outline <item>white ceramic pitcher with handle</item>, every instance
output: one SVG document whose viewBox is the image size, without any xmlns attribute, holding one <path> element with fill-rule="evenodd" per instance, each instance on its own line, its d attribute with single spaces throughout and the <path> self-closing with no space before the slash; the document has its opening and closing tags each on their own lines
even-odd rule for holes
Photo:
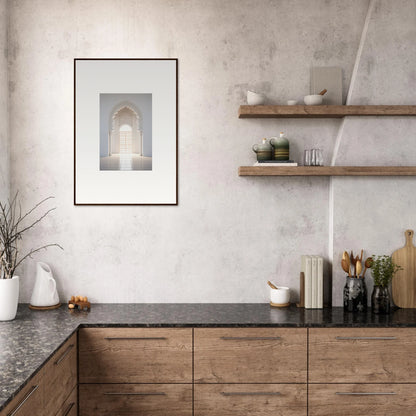
<svg viewBox="0 0 416 416">
<path fill-rule="evenodd" d="M 46 307 L 53 306 L 59 304 L 59 299 L 58 294 L 56 288 L 56 283 L 53 277 L 51 269 L 46 263 L 41 262 L 37 262 L 36 267 L 36 279 L 30 303 L 31 306 L 40 307 Z"/>
</svg>

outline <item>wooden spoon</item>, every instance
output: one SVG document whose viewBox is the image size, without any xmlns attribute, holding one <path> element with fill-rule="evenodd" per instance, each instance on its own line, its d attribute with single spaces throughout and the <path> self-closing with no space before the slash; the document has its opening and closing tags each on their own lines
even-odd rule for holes
<svg viewBox="0 0 416 416">
<path fill-rule="evenodd" d="M 356 262 L 356 273 L 359 278 L 362 271 L 362 264 L 360 260 L 358 259 Z"/>
<path fill-rule="evenodd" d="M 363 279 L 365 276 L 365 274 L 367 269 L 372 267 L 373 260 L 372 257 L 370 257 L 366 259 L 364 264 L 365 266 L 364 271 L 362 277 Z"/>
<path fill-rule="evenodd" d="M 343 269 L 347 274 L 348 272 L 349 277 L 351 277 L 350 268 L 350 261 L 349 256 L 346 250 L 345 252 L 344 250 L 341 262 L 341 265 Z"/>
<path fill-rule="evenodd" d="M 270 281 L 267 282 L 270 287 L 274 289 L 279 289 Z"/>
</svg>

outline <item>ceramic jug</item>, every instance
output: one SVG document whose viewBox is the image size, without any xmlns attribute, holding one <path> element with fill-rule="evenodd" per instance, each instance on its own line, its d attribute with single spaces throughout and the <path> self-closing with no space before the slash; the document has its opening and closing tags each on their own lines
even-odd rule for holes
<svg viewBox="0 0 416 416">
<path fill-rule="evenodd" d="M 267 160 L 271 160 L 272 158 L 272 147 L 268 142 L 266 138 L 262 138 L 262 144 L 254 144 L 252 147 L 253 151 L 257 154 L 257 159 L 258 161 Z"/>
<path fill-rule="evenodd" d="M 30 301 L 30 305 L 37 307 L 42 307 L 53 306 L 59 304 L 59 299 L 56 288 L 56 283 L 53 277 L 52 272 L 49 266 L 45 263 L 41 262 L 37 262 L 36 267 L 36 278 L 32 296 Z"/>
<path fill-rule="evenodd" d="M 274 151 L 273 152 L 274 160 L 289 160 L 289 142 L 287 138 L 285 137 L 283 132 L 281 132 L 279 138 L 275 137 L 271 138 L 270 142 L 273 147 Z"/>
</svg>

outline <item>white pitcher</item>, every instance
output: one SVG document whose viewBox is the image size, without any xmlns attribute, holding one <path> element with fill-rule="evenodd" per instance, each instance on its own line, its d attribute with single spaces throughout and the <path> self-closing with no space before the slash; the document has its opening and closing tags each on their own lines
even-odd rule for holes
<svg viewBox="0 0 416 416">
<path fill-rule="evenodd" d="M 58 294 L 56 288 L 56 283 L 53 277 L 52 272 L 49 266 L 45 263 L 41 262 L 37 262 L 36 267 L 36 279 L 30 303 L 33 306 L 40 307 L 53 306 L 59 304 L 59 299 Z"/>
</svg>

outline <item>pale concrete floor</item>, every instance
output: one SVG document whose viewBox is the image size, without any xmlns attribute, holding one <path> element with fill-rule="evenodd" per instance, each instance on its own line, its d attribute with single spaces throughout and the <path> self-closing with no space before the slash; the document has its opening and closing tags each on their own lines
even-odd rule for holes
<svg viewBox="0 0 416 416">
<path fill-rule="evenodd" d="M 114 154 L 108 157 L 100 157 L 100 170 L 121 170 L 125 171 L 138 170 L 152 170 L 152 157 L 148 157 L 140 156 L 136 154 Z"/>
</svg>

